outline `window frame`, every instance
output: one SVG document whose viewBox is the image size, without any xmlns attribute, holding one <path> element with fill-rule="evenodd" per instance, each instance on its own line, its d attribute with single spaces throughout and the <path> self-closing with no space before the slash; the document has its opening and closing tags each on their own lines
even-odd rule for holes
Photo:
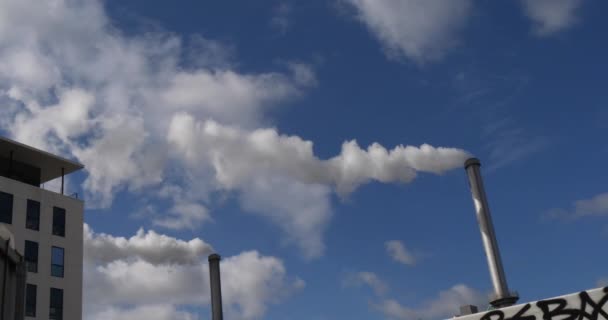
<svg viewBox="0 0 608 320">
<path fill-rule="evenodd" d="M 59 278 L 64 278 L 65 270 L 65 250 L 63 247 L 53 246 L 51 248 L 51 276 Z M 55 255 L 54 254 L 55 249 L 59 249 L 61 252 L 61 264 L 56 264 L 54 260 Z M 55 268 L 56 267 L 60 267 L 61 273 L 62 274 L 58 275 L 54 274 L 54 270 L 60 270 Z"/>
<path fill-rule="evenodd" d="M 37 285 L 27 283 L 26 286 L 25 312 L 25 316 L 28 317 L 36 317 L 37 301 Z M 33 287 L 33 296 L 31 296 L 31 292 Z M 32 305 L 33 309 L 28 308 Z M 33 304 L 32 302 L 33 299 Z"/>
<path fill-rule="evenodd" d="M 56 236 L 65 237 L 66 223 L 66 210 L 63 208 L 54 206 L 53 209 L 52 232 L 52 234 Z M 62 219 L 62 224 L 57 222 L 61 222 Z"/>
<path fill-rule="evenodd" d="M 12 224 L 14 207 L 14 195 L 10 193 L 0 191 L 0 223 Z M 9 204 L 6 208 L 2 208 L 4 207 L 3 202 L 4 199 L 8 199 Z M 4 209 L 10 210 L 9 211 L 11 212 L 6 213 Z"/>
<path fill-rule="evenodd" d="M 36 273 L 38 273 L 39 251 L 39 243 L 34 241 L 29 240 L 25 240 L 24 249 L 24 259 L 26 263 L 26 268 L 27 272 Z M 32 254 L 28 254 L 28 243 L 34 244 L 35 250 L 35 260 L 31 260 L 29 259 L 31 255 Z M 32 266 L 34 266 L 33 270 L 31 270 L 30 266 L 34 265 Z"/>
<path fill-rule="evenodd" d="M 49 319 L 52 320 L 63 320 L 63 299 L 64 301 L 63 289 L 51 287 L 50 289 L 49 306 Z M 58 292 L 60 296 L 53 295 L 54 292 Z M 54 301 L 53 297 L 55 297 L 60 300 L 58 301 Z M 60 304 L 59 306 L 53 305 L 55 304 Z M 55 311 L 55 313 L 52 312 Z"/>
<path fill-rule="evenodd" d="M 40 217 L 41 205 L 39 201 L 33 200 L 31 199 L 27 199 L 26 218 L 26 229 L 35 230 L 35 231 L 39 231 L 40 223 Z M 29 209 L 35 204 L 37 204 L 37 209 L 35 213 L 34 213 Z M 35 227 L 30 227 L 29 222 L 31 221 L 35 221 Z M 36 216 L 34 218 L 32 214 Z"/>
</svg>

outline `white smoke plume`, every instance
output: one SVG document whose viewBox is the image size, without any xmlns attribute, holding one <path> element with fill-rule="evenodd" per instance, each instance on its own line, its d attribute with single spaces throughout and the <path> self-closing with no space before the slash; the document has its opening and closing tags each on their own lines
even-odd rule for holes
<svg viewBox="0 0 608 320">
<path fill-rule="evenodd" d="M 197 121 L 185 112 L 174 116 L 169 127 L 168 139 L 191 165 L 206 163 L 213 168 L 218 182 L 226 189 L 236 188 L 255 175 L 264 172 L 271 173 L 292 178 L 304 183 L 334 186 L 340 194 L 354 191 L 359 186 L 372 180 L 388 183 L 394 182 L 405 183 L 411 182 L 420 171 L 438 174 L 462 166 L 469 154 L 460 149 L 437 147 L 424 144 L 419 147 L 401 145 L 389 150 L 377 143 L 370 145 L 366 150 L 361 148 L 355 140 L 345 142 L 339 155 L 323 161 L 313 154 L 313 142 L 305 140 L 297 136 L 280 135 L 275 129 L 261 129 L 246 131 L 233 127 L 222 125 L 212 120 Z"/>
</svg>

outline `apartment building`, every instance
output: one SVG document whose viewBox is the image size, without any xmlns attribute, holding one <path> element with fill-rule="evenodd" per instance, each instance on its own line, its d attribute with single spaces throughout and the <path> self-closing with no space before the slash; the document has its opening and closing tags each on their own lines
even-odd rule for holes
<svg viewBox="0 0 608 320">
<path fill-rule="evenodd" d="M 80 164 L 0 136 L 0 223 L 13 234 L 15 250 L 23 254 L 26 268 L 25 307 L 25 319 L 78 320 L 82 319 L 83 238 L 83 202 L 74 195 L 64 195 L 64 176 L 84 168 Z M 41 188 L 43 184 L 59 178 L 61 182 L 60 192 L 55 192 Z"/>
<path fill-rule="evenodd" d="M 26 279 L 25 263 L 22 255 L 14 249 L 14 236 L 2 225 L 0 225 L 0 319 L 13 320 L 24 320 L 24 306 Z"/>
</svg>

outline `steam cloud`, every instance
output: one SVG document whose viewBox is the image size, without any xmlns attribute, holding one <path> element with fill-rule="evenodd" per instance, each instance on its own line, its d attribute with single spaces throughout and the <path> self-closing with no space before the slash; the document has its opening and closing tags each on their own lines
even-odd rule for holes
<svg viewBox="0 0 608 320">
<path fill-rule="evenodd" d="M 441 174 L 449 170 L 460 167 L 470 155 L 465 151 L 454 148 L 434 147 L 425 143 L 419 147 L 400 145 L 390 150 L 377 143 L 372 144 L 365 150 L 360 147 L 355 140 L 344 142 L 340 154 L 327 160 L 321 160 L 313 154 L 313 142 L 305 140 L 297 136 L 280 135 L 275 129 L 259 129 L 249 132 L 233 127 L 222 125 L 212 120 L 197 121 L 189 114 L 181 113 L 174 116 L 169 128 L 168 139 L 191 164 L 209 163 L 216 174 L 216 179 L 227 189 L 236 188 L 255 175 L 263 172 L 286 176 L 308 184 L 331 185 L 341 194 L 350 193 L 363 184 L 373 180 L 385 183 L 409 183 L 415 178 L 418 172 Z"/>
</svg>

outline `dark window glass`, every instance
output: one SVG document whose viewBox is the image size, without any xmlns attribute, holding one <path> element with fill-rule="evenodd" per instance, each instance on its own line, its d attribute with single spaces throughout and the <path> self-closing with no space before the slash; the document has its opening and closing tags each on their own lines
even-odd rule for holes
<svg viewBox="0 0 608 320">
<path fill-rule="evenodd" d="M 57 207 L 53 207 L 53 226 L 52 231 L 53 235 L 55 235 L 65 237 L 65 213 L 66 215 L 65 209 Z"/>
<path fill-rule="evenodd" d="M 50 301 L 49 320 L 63 320 L 63 289 L 51 288 L 50 291 Z"/>
<path fill-rule="evenodd" d="M 36 309 L 37 289 L 37 285 L 27 284 L 26 289 L 25 313 L 25 315 L 31 317 L 35 317 L 36 315 Z"/>
<path fill-rule="evenodd" d="M 26 263 L 27 271 L 30 272 L 36 273 L 37 271 L 38 259 L 38 244 L 39 243 L 27 240 L 26 239 L 25 244 L 24 256 Z"/>
<path fill-rule="evenodd" d="M 52 248 L 51 275 L 57 277 L 64 277 L 64 249 L 62 248 L 53 246 Z"/>
<path fill-rule="evenodd" d="M 39 230 L 40 212 L 40 202 L 28 199 L 27 203 L 26 224 L 26 228 L 34 230 Z"/>
<path fill-rule="evenodd" d="M 0 192 L 0 223 L 3 223 L 12 224 L 13 199 L 13 195 L 8 193 L 2 192 Z"/>
</svg>

